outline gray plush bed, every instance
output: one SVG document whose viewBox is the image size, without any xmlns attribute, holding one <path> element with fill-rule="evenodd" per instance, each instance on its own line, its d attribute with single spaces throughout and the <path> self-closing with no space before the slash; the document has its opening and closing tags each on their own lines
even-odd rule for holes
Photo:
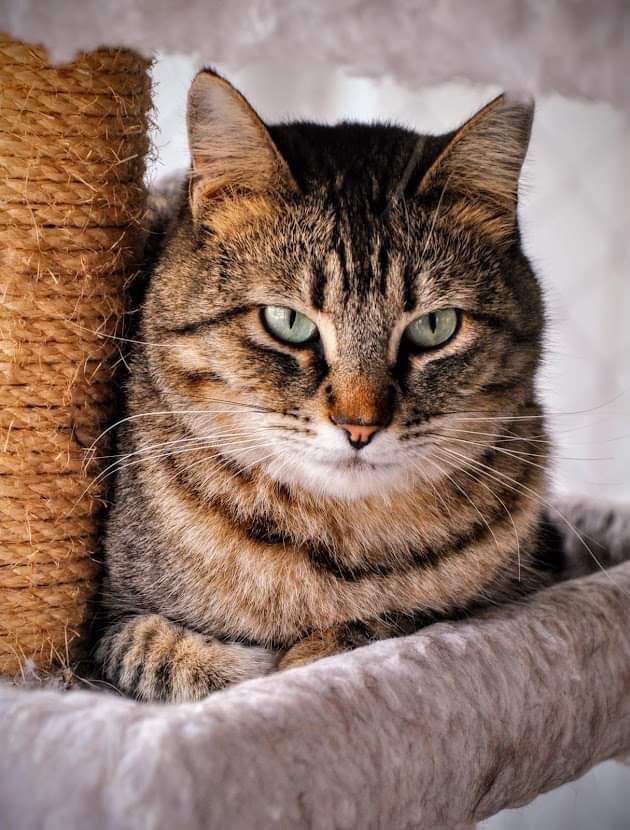
<svg viewBox="0 0 630 830">
<path fill-rule="evenodd" d="M 436 625 L 409 637 L 381 642 L 295 670 L 244 683 L 191 705 L 149 706 L 94 691 L 27 690 L 6 685 L 0 689 L 0 824 L 3 828 L 200 830 L 204 828 L 429 828 L 464 828 L 506 807 L 523 805 L 541 793 L 576 777 L 600 761 L 630 754 L 630 560 L 630 511 L 575 502 L 561 507 L 607 570 L 593 573 L 593 559 L 572 532 L 565 538 L 570 557 L 566 581 L 542 592 L 526 604 L 502 608 L 470 621 Z"/>
</svg>

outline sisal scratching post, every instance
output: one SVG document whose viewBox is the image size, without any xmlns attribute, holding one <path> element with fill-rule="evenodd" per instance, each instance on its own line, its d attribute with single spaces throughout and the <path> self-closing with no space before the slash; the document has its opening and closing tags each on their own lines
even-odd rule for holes
<svg viewBox="0 0 630 830">
<path fill-rule="evenodd" d="M 96 585 L 97 565 L 95 561 L 97 517 L 101 501 L 98 487 L 83 495 L 98 469 L 85 466 L 85 449 L 99 435 L 111 415 L 113 369 L 119 357 L 117 341 L 107 335 L 120 334 L 124 284 L 137 264 L 145 193 L 143 183 L 150 91 L 147 61 L 130 51 L 105 49 L 82 55 L 69 65 L 51 67 L 43 50 L 0 36 L 0 672 L 15 673 L 27 657 L 43 667 L 71 658 Z"/>
</svg>

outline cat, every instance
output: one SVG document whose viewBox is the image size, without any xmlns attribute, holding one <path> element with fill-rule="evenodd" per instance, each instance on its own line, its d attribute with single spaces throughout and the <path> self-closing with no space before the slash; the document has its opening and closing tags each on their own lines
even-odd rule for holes
<svg viewBox="0 0 630 830">
<path fill-rule="evenodd" d="M 521 245 L 517 212 L 519 179 L 530 136 L 534 104 L 501 94 L 454 132 L 433 137 L 392 125 L 290 123 L 267 127 L 240 93 L 213 70 L 202 70 L 192 83 L 187 106 L 192 170 L 178 193 L 146 291 L 126 389 L 128 414 L 119 426 L 120 462 L 105 537 L 104 628 L 95 653 L 105 678 L 125 693 L 146 701 L 193 701 L 229 684 L 308 662 L 525 594 L 548 582 L 552 566 L 545 513 L 549 444 L 534 381 L 542 352 L 544 309 L 541 288 Z"/>
</svg>

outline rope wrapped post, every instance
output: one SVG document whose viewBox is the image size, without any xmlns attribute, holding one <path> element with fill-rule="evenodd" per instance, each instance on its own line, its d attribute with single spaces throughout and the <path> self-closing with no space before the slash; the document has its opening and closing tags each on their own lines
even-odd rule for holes
<svg viewBox="0 0 630 830">
<path fill-rule="evenodd" d="M 111 335 L 120 334 L 124 303 L 124 286 L 137 264 L 142 235 L 144 157 L 148 148 L 148 115 L 151 102 L 148 62 L 130 50 L 101 49 L 81 55 L 69 65 L 51 67 L 45 51 L 0 35 L 0 672 L 15 673 L 28 657 L 43 667 L 73 659 L 98 576 L 95 539 L 103 491 L 89 486 L 99 468 L 85 463 L 85 451 L 111 418 L 114 367 L 119 359 L 118 343 Z"/>
</svg>

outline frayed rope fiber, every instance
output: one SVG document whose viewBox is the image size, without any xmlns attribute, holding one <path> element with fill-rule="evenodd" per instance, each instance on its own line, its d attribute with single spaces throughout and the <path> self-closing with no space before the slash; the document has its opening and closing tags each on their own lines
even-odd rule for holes
<svg viewBox="0 0 630 830">
<path fill-rule="evenodd" d="M 119 356 L 114 334 L 121 334 L 125 283 L 137 266 L 141 243 L 145 192 L 143 181 L 151 92 L 147 60 L 129 50 L 101 49 L 80 56 L 70 64 L 52 67 L 44 50 L 0 35 L 0 672 L 13 673 L 30 657 L 44 668 L 57 659 L 71 659 L 95 589 L 98 568 L 94 558 L 98 510 L 103 499 L 98 487 L 86 491 L 98 470 L 97 464 L 86 465 L 86 450 L 111 417 L 114 367 Z"/>
</svg>

